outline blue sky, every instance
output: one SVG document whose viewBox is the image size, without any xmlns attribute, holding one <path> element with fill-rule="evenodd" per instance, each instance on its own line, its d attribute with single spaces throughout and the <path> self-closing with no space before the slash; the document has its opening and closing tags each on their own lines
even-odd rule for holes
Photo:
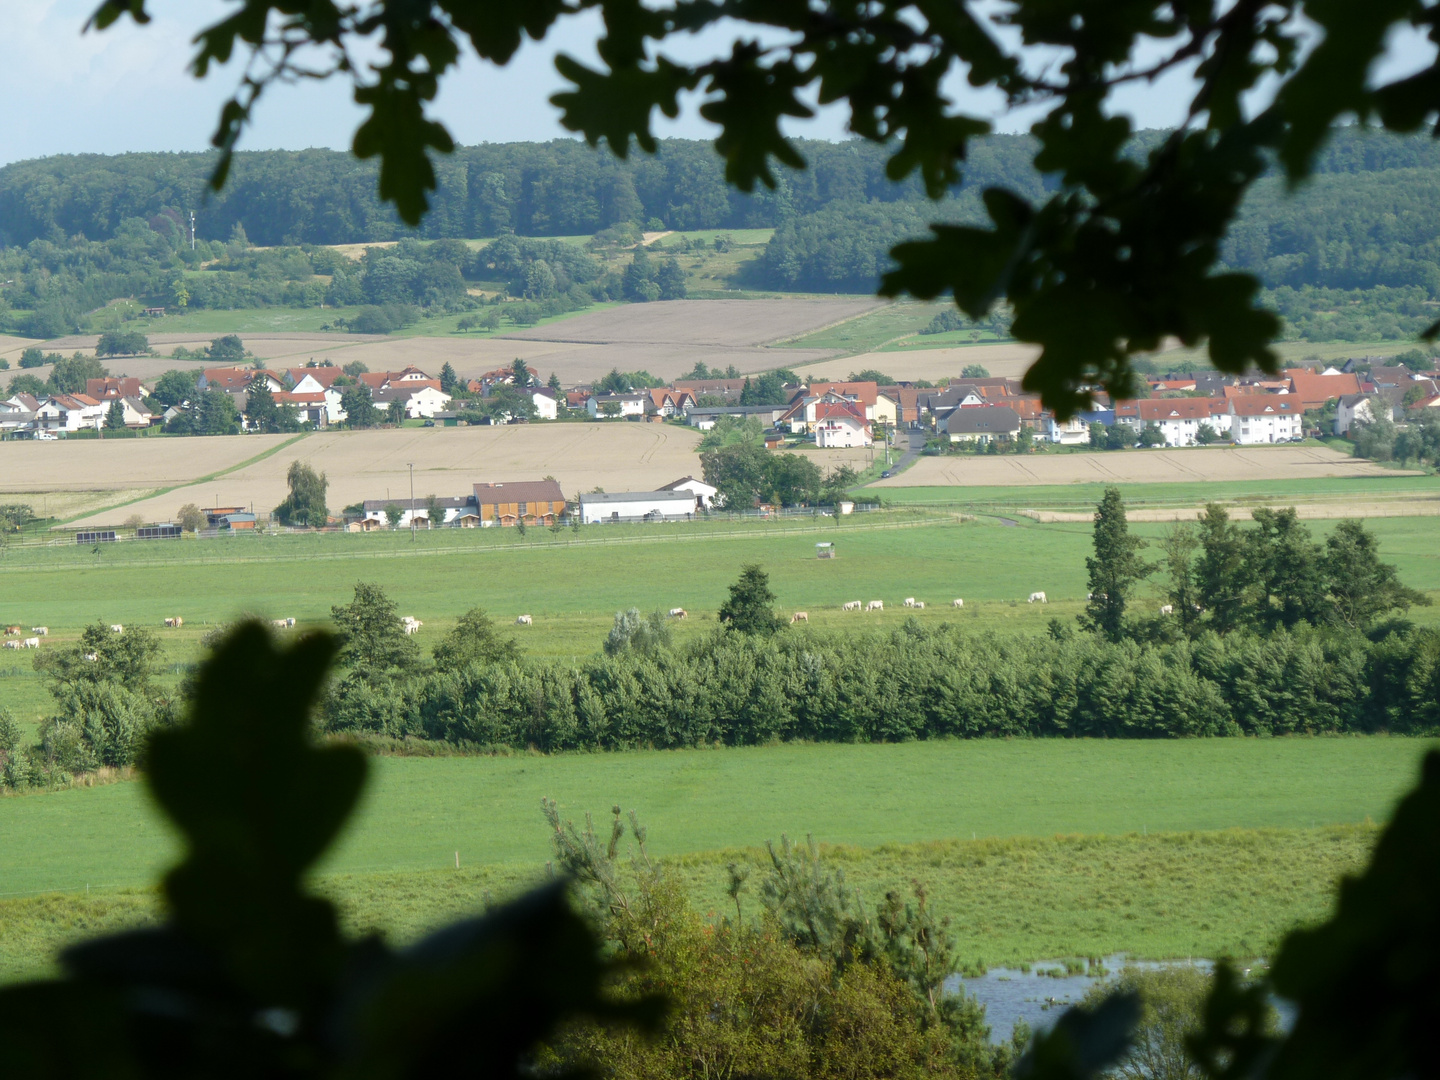
<svg viewBox="0 0 1440 1080">
<path fill-rule="evenodd" d="M 0 0 L 0 163 L 60 153 L 115 153 L 131 150 L 197 150 L 206 148 L 219 107 L 238 78 L 233 64 L 199 83 L 185 73 L 195 31 L 225 11 L 223 0 L 151 0 L 154 23 L 139 29 L 127 19 L 104 33 L 80 33 L 97 0 Z M 583 61 L 592 58 L 598 19 L 576 19 L 542 43 L 528 43 L 508 68 L 499 71 L 471 59 L 446 82 L 436 110 L 460 143 L 543 140 L 566 135 L 547 97 L 562 85 L 552 66 L 555 52 L 562 49 Z M 360 114 L 339 82 L 276 88 L 258 110 L 257 121 L 244 139 L 243 148 L 347 147 Z M 1189 84 L 1182 74 L 1156 85 L 1133 88 L 1115 103 L 1142 127 L 1168 126 L 1180 119 Z M 844 137 L 843 114 L 833 111 L 793 128 L 794 133 L 823 138 Z M 713 133 L 691 108 L 677 122 L 662 124 L 661 133 L 703 138 Z M 1403 41 L 1397 42 L 1393 70 L 1409 69 L 1428 59 L 1429 47 Z M 981 97 L 961 98 L 967 109 L 993 116 L 998 103 Z M 1011 117 L 1000 123 L 1001 130 L 1023 130 L 1034 117 Z"/>
</svg>

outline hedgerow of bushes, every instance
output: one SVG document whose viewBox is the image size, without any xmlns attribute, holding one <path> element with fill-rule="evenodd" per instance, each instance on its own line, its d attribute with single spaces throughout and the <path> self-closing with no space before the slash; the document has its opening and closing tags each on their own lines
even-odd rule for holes
<svg viewBox="0 0 1440 1080">
<path fill-rule="evenodd" d="M 1366 634 L 1332 628 L 1214 634 L 1167 643 L 1109 642 L 1097 635 L 1057 632 L 1048 638 L 968 632 L 953 625 L 931 628 L 912 620 L 891 634 L 847 637 L 785 632 L 764 639 L 722 630 L 680 648 L 596 655 L 582 664 L 522 662 L 479 663 L 386 680 L 348 678 L 326 703 L 320 723 L 331 732 L 555 751 L 766 744 L 781 741 L 882 742 L 951 737 L 1176 737 L 1361 732 L 1421 733 L 1440 729 L 1440 633 L 1396 623 Z"/>
</svg>

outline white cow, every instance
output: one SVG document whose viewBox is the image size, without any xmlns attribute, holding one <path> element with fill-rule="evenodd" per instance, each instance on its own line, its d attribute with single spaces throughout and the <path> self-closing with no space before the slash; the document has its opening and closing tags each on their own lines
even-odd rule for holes
<svg viewBox="0 0 1440 1080">
<path fill-rule="evenodd" d="M 1160 607 L 1159 614 L 1163 616 L 1173 615 L 1173 605 L 1167 604 Z"/>
<path fill-rule="evenodd" d="M 908 597 L 903 601 L 904 607 L 912 607 L 916 606 L 916 599 L 913 597 Z"/>
<path fill-rule="evenodd" d="M 531 614 L 522 614 L 517 617 L 516 624 L 519 625 L 533 625 L 533 620 Z"/>
<path fill-rule="evenodd" d="M 957 598 L 952 601 L 952 607 L 958 609 L 963 608 L 964 602 L 962 598 Z"/>
<path fill-rule="evenodd" d="M 286 629 L 291 623 L 291 621 L 283 618 L 271 620 L 272 627 L 282 629 Z"/>
<path fill-rule="evenodd" d="M 24 648 L 29 649 L 38 649 L 40 644 L 39 638 L 36 637 L 25 638 L 23 644 Z"/>
<path fill-rule="evenodd" d="M 917 601 L 912 605 L 916 610 L 921 610 L 925 609 L 926 604 L 922 601 Z"/>
<path fill-rule="evenodd" d="M 1042 591 L 1031 593 L 1027 602 L 1032 603 L 1039 602 L 1043 604 L 1048 603 L 1046 596 L 1046 594 Z"/>
<path fill-rule="evenodd" d="M 808 613 L 804 612 L 794 612 L 790 621 L 792 625 L 797 622 L 808 622 Z"/>
<path fill-rule="evenodd" d="M 678 619 L 686 619 L 688 613 L 682 607 L 677 607 L 669 610 L 669 616 Z"/>
<path fill-rule="evenodd" d="M 48 627 L 44 626 L 32 627 L 32 633 L 39 636 L 48 636 Z"/>
<path fill-rule="evenodd" d="M 866 605 L 865 610 L 866 612 L 883 611 L 884 607 L 882 600 L 872 600 Z"/>
<path fill-rule="evenodd" d="M 855 601 L 847 602 L 842 605 L 842 611 L 859 611 L 863 605 L 861 601 L 857 600 Z"/>
<path fill-rule="evenodd" d="M 6 649 L 19 650 L 22 646 L 20 640 L 5 640 L 2 645 Z"/>
<path fill-rule="evenodd" d="M 110 624 L 110 632 L 117 634 L 123 634 L 124 628 L 122 624 Z"/>
</svg>

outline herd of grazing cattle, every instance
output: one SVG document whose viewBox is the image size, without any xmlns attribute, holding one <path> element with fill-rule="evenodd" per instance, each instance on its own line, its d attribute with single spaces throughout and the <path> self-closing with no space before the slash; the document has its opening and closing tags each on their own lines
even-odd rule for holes
<svg viewBox="0 0 1440 1080">
<path fill-rule="evenodd" d="M 7 626 L 5 632 L 4 649 L 39 648 L 39 636 L 49 635 L 48 627 L 40 626 L 30 628 L 34 637 L 13 640 L 23 633 L 21 626 Z M 879 599 L 866 602 L 856 600 L 843 603 L 840 609 L 845 612 L 857 611 L 872 612 L 884 610 L 884 601 Z M 424 626 L 423 622 L 407 614 L 401 618 L 402 627 L 407 635 L 416 633 Z M 271 626 L 277 629 L 294 629 L 297 619 L 290 617 L 270 620 Z M 903 607 L 919 610 L 926 609 L 926 603 L 913 597 L 903 599 Z M 184 626 L 184 619 L 178 616 L 164 618 L 164 627 L 178 629 Z M 533 616 L 527 613 L 516 616 L 515 625 L 533 626 Z M 1028 603 L 1048 603 L 1046 595 L 1042 590 L 1029 595 Z M 683 607 L 669 609 L 668 616 L 675 619 L 685 619 L 689 615 Z M 790 623 L 809 622 L 808 612 L 798 611 L 791 614 Z M 123 624 L 110 624 L 109 630 L 119 635 L 124 632 Z M 959 609 L 964 607 L 963 598 L 955 598 L 951 603 L 952 608 Z M 1171 614 L 1171 607 L 1167 605 L 1160 609 L 1162 614 Z"/>
</svg>

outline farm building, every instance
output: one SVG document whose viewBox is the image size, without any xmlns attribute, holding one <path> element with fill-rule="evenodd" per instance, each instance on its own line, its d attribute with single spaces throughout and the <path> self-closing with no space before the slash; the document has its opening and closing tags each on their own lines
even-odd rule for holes
<svg viewBox="0 0 1440 1080">
<path fill-rule="evenodd" d="M 363 502 L 364 520 L 371 521 L 383 526 L 390 524 L 387 509 L 393 506 L 401 511 L 397 527 L 402 529 L 411 527 L 412 520 L 417 528 L 429 528 L 453 523 L 464 510 L 473 506 L 473 499 L 465 497 L 446 497 L 434 499 L 438 519 L 432 523 L 428 498 L 369 500 Z"/>
<path fill-rule="evenodd" d="M 714 499 L 718 492 L 717 488 L 691 476 L 687 476 L 663 486 L 658 490 L 672 492 L 687 492 L 694 496 L 697 510 L 710 509 L 714 504 Z"/>
<path fill-rule="evenodd" d="M 580 496 L 580 513 L 584 524 L 615 522 L 690 518 L 696 511 L 696 499 L 689 491 L 669 491 L 614 493 L 589 493 Z"/>
<path fill-rule="evenodd" d="M 482 525 L 513 525 L 521 519 L 528 524 L 552 524 L 566 513 L 566 500 L 557 481 L 549 479 L 537 481 L 508 482 L 474 485 L 474 503 Z"/>
</svg>

